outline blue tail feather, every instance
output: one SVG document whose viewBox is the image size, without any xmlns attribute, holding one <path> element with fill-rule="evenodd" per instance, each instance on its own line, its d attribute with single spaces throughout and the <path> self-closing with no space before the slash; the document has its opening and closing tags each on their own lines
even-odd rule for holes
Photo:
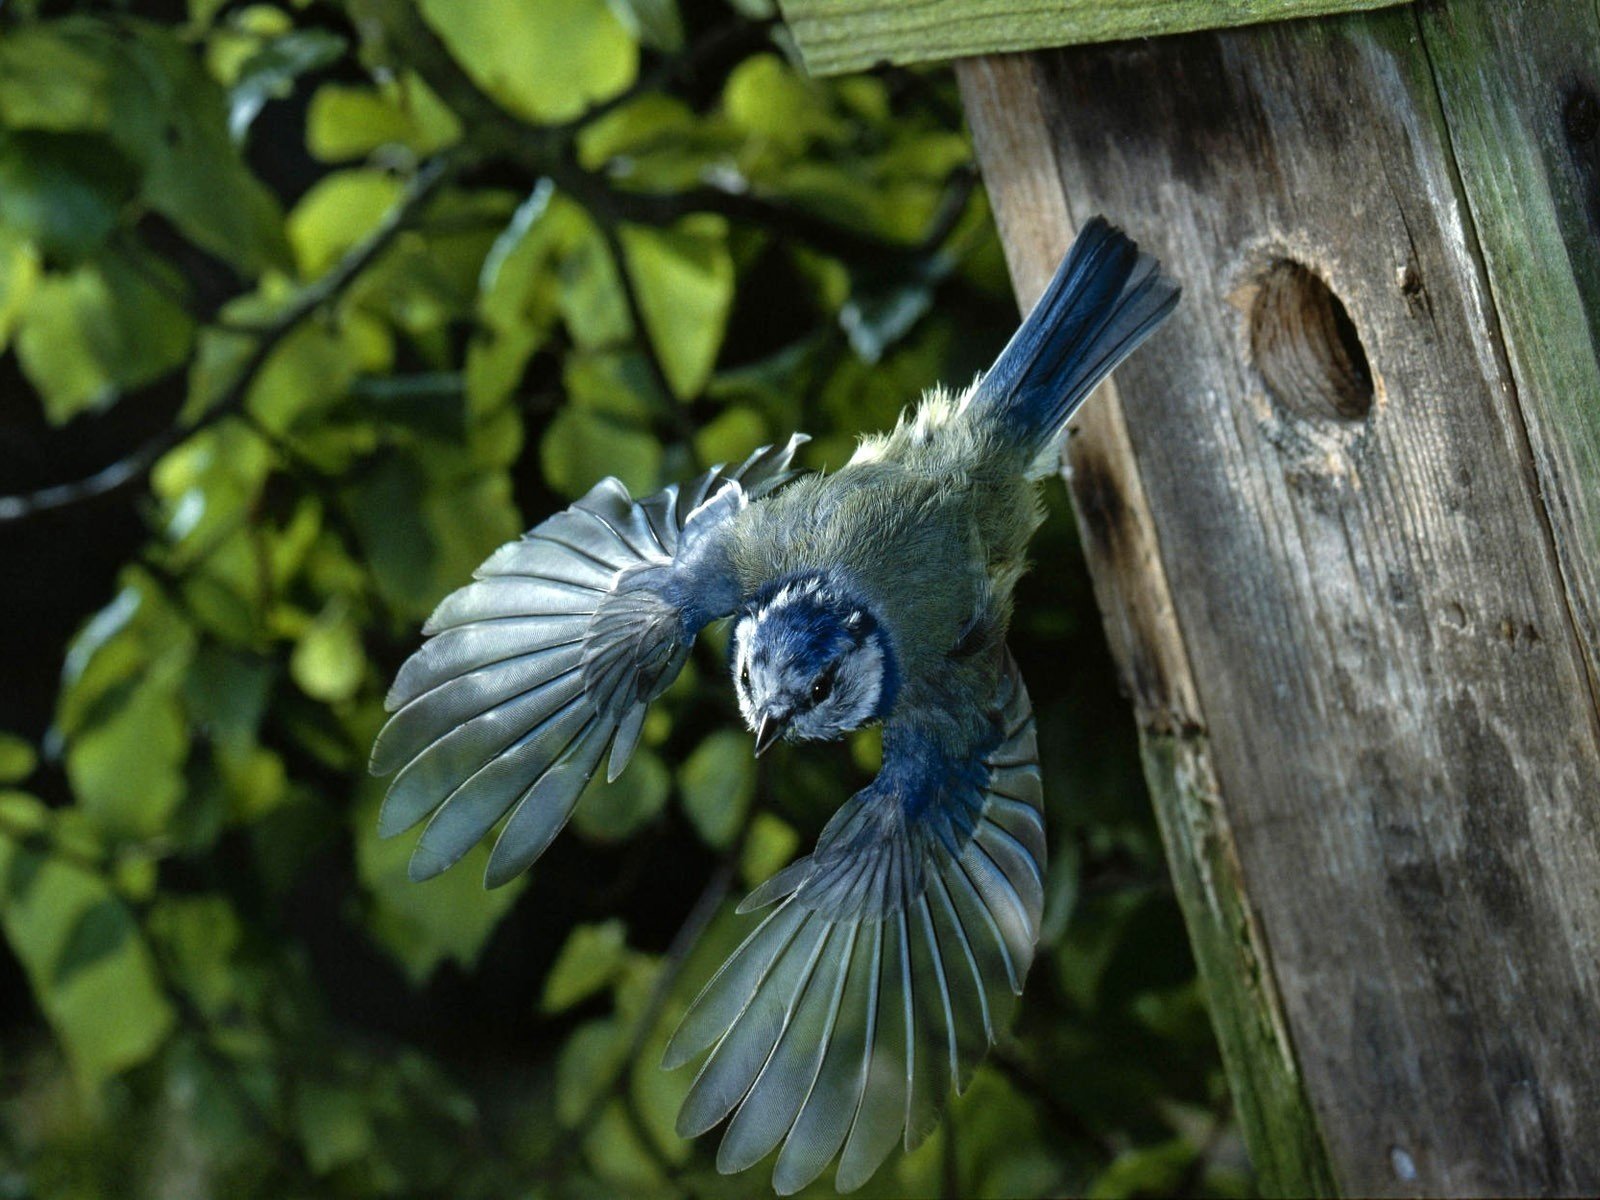
<svg viewBox="0 0 1600 1200">
<path fill-rule="evenodd" d="M 969 410 L 1000 422 L 1032 454 L 1045 454 L 1059 441 L 1070 418 L 1095 386 L 1163 322 L 1176 305 L 1182 290 L 1162 274 L 1158 263 L 1102 217 L 1094 217 L 1081 231 L 1042 297 L 978 385 Z"/>
</svg>

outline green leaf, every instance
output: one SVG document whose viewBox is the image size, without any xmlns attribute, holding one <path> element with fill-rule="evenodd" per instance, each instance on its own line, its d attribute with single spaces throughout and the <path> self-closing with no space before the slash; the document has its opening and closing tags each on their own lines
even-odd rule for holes
<svg viewBox="0 0 1600 1200">
<path fill-rule="evenodd" d="M 35 243 L 47 257 L 70 263 L 79 261 L 104 244 L 139 188 L 139 169 L 104 135 L 18 130 L 0 133 L 0 223 Z"/>
<path fill-rule="evenodd" d="M 0 226 L 0 352 L 4 351 L 10 341 L 12 333 L 27 305 L 41 276 L 41 261 L 37 250 L 32 243 L 14 231 Z"/>
<path fill-rule="evenodd" d="M 51 422 L 62 423 L 86 409 L 107 407 L 124 389 L 144 385 L 178 366 L 188 355 L 192 340 L 192 322 L 178 306 L 128 261 L 115 256 L 82 265 L 69 274 L 48 277 L 38 284 L 17 336 L 17 354 L 23 370 L 39 394 Z"/>
<path fill-rule="evenodd" d="M 287 335 L 266 359 L 248 390 L 251 413 L 266 428 L 280 434 L 295 430 L 310 419 L 321 415 L 332 402 L 344 398 L 358 371 L 357 350 L 346 329 L 330 330 L 325 323 L 306 322 Z M 314 449 L 311 445 L 302 443 L 303 450 Z"/>
<path fill-rule="evenodd" d="M 113 838 L 147 838 L 163 832 L 184 791 L 183 766 L 189 749 L 189 734 L 176 691 L 177 680 L 168 673 L 145 673 L 106 718 L 75 736 L 67 747 L 66 770 L 79 804 L 98 828 Z"/>
<path fill-rule="evenodd" d="M 253 745 L 268 704 L 269 693 L 277 670 L 274 660 L 259 654 L 214 644 L 204 644 L 184 680 L 184 700 L 191 722 L 213 742 L 244 749 Z"/>
<path fill-rule="evenodd" d="M 1127 1198 L 1157 1195 L 1170 1195 L 1177 1189 L 1186 1171 L 1196 1156 L 1196 1148 L 1185 1139 L 1177 1137 L 1167 1142 L 1122 1152 L 1111 1165 L 1094 1179 L 1086 1193 L 1092 1200 L 1123 1200 Z"/>
<path fill-rule="evenodd" d="M 800 844 L 799 834 L 786 822 L 772 814 L 763 812 L 756 815 L 753 821 L 748 840 L 740 860 L 740 871 L 747 885 L 753 887 L 768 879 L 791 861 Z"/>
<path fill-rule="evenodd" d="M 349 700 L 357 691 L 364 675 L 366 662 L 359 631 L 342 602 L 332 601 L 323 610 L 298 641 L 290 660 L 290 674 L 307 696 L 327 702 Z"/>
<path fill-rule="evenodd" d="M 609 985 L 627 958 L 626 927 L 619 918 L 600 923 L 574 926 L 545 980 L 542 1008 L 545 1013 L 558 1013 L 570 1008 Z"/>
<path fill-rule="evenodd" d="M 387 145 L 405 146 L 420 158 L 458 142 L 461 132 L 459 121 L 415 74 L 408 73 L 377 88 L 332 83 L 324 85 L 313 96 L 307 114 L 306 134 L 307 150 L 323 162 L 339 162 L 363 157 Z"/>
<path fill-rule="evenodd" d="M 694 436 L 694 445 L 700 461 L 707 463 L 738 463 L 767 440 L 767 425 L 761 416 L 748 408 L 736 407 L 727 410 L 701 428 Z"/>
<path fill-rule="evenodd" d="M 119 71 L 102 28 L 89 21 L 69 21 L 52 24 L 32 23 L 8 24 L 5 37 L 0 40 L 0 126 L 60 130 L 103 130 L 111 123 L 116 107 L 113 101 L 112 82 Z"/>
<path fill-rule="evenodd" d="M 375 1133 L 370 1120 L 368 1098 L 351 1087 L 305 1080 L 296 1088 L 294 1110 L 296 1131 L 305 1150 L 307 1163 L 316 1174 L 326 1174 L 340 1167 L 357 1161 L 367 1154 L 373 1145 Z"/>
<path fill-rule="evenodd" d="M 230 90 L 229 133 L 235 141 L 240 141 L 268 100 L 285 98 L 292 94 L 294 83 L 300 76 L 328 66 L 342 57 L 347 44 L 344 38 L 323 29 L 308 28 L 295 30 L 272 40 L 244 63 Z"/>
<path fill-rule="evenodd" d="M 454 868 L 421 884 L 411 882 L 406 871 L 414 838 L 406 837 L 382 840 L 377 836 L 377 814 L 383 785 L 365 780 L 361 786 L 366 798 L 352 809 L 357 874 L 371 901 L 366 927 L 378 943 L 399 963 L 414 984 L 421 984 L 448 958 L 470 969 L 501 919 L 510 910 L 526 884 L 526 875 L 492 891 L 484 891 L 482 881 L 490 849 L 480 842 Z"/>
<path fill-rule="evenodd" d="M 657 388 L 644 355 L 631 347 L 614 350 L 568 353 L 565 358 L 562 378 L 570 406 L 587 414 L 641 428 L 648 427 L 652 419 L 670 399 Z"/>
<path fill-rule="evenodd" d="M 648 92 L 585 124 L 578 134 L 579 161 L 590 170 L 598 170 L 611 161 L 625 156 L 631 160 L 657 152 L 677 154 L 689 161 L 696 157 L 684 152 L 708 132 L 704 119 L 686 102 L 670 95 Z M 696 161 L 692 169 L 698 172 L 702 166 Z"/>
<path fill-rule="evenodd" d="M 457 0 L 420 0 L 419 7 L 464 69 L 485 90 L 517 114 L 541 123 L 575 119 L 591 104 L 614 95 L 634 81 L 638 66 L 638 46 L 605 0 L 483 0 L 465 5 Z"/>
<path fill-rule="evenodd" d="M 745 734 L 731 730 L 722 730 L 708 736 L 691 754 L 679 772 L 678 783 L 685 809 L 703 840 L 713 848 L 724 848 L 730 844 L 741 826 L 755 791 L 755 766 L 750 738 Z"/>
<path fill-rule="evenodd" d="M 623 1189 L 644 1188 L 663 1183 L 664 1176 L 630 1120 L 624 1105 L 620 1100 L 614 1100 L 603 1109 L 595 1123 L 584 1135 L 583 1145 L 586 1157 L 597 1174 L 606 1181 Z"/>
<path fill-rule="evenodd" d="M 596 1096 L 608 1088 L 624 1066 L 629 1038 L 623 1024 L 614 1018 L 589 1021 L 575 1029 L 562 1047 L 556 1061 L 556 1118 L 563 1127 L 571 1129 L 579 1122 Z"/>
<path fill-rule="evenodd" d="M 106 1079 L 149 1058 L 157 1050 L 175 1021 L 172 1009 L 161 989 L 150 954 L 131 915 L 98 875 L 0 834 L 0 925 L 26 975 L 34 995 L 84 1085 L 94 1090 Z"/>
<path fill-rule="evenodd" d="M 576 231 L 560 262 L 560 312 L 573 339 L 580 348 L 588 350 L 613 350 L 633 336 L 632 323 L 614 259 L 600 231 L 580 209 L 573 214 Z"/>
<path fill-rule="evenodd" d="M 544 344 L 559 312 L 561 300 L 560 261 L 584 233 L 584 221 L 572 205 L 556 195 L 548 180 L 537 185 L 518 207 L 508 225 L 495 240 L 482 264 L 476 308 L 483 331 L 469 343 L 466 370 L 467 390 L 472 409 L 479 413 L 489 412 L 511 396 L 533 354 Z"/>
<path fill-rule="evenodd" d="M 633 37 L 646 47 L 668 53 L 676 53 L 682 50 L 684 43 L 684 27 L 676 0 L 608 0 L 611 9 Z"/>
<path fill-rule="evenodd" d="M 727 244 L 727 226 L 721 218 L 707 213 L 686 217 L 668 231 L 627 225 L 620 234 L 637 290 L 644 321 L 671 388 L 680 399 L 695 396 L 703 389 L 712 372 L 723 341 L 734 290 L 734 270 Z"/>
<path fill-rule="evenodd" d="M 288 256 L 282 229 L 282 214 L 274 197 L 247 169 L 228 131 L 228 99 L 185 44 L 167 32 L 140 26 L 139 35 L 128 43 L 129 73 L 152 82 L 155 95 L 147 101 L 160 124 L 138 131 L 147 155 L 143 196 L 149 205 L 166 216 L 193 241 L 252 276 L 269 267 L 286 267 Z"/>
<path fill-rule="evenodd" d="M 106 694 L 129 678 L 144 660 L 138 636 L 150 610 L 143 587 L 129 581 L 122 587 L 113 600 L 91 617 L 70 644 L 63 667 L 61 702 L 57 721 L 63 733 L 70 737 L 89 723 L 89 717 Z"/>
<path fill-rule="evenodd" d="M 76 973 L 115 955 L 137 931 L 137 926 L 125 905 L 113 897 L 108 897 L 79 911 L 69 930 L 53 968 L 52 985 L 58 987 L 66 985 Z"/>
<path fill-rule="evenodd" d="M 227 897 L 217 894 L 186 896 L 162 895 L 147 919 L 148 930 L 172 976 L 204 1013 L 215 1016 L 224 1012 L 250 984 L 249 976 L 233 961 L 242 941 L 243 931 L 238 914 Z"/>
<path fill-rule="evenodd" d="M 37 755 L 32 744 L 16 735 L 0 731 L 0 785 L 13 784 L 26 780 L 37 767 Z"/>
<path fill-rule="evenodd" d="M 370 169 L 351 169 L 327 175 L 305 194 L 287 218 L 287 235 L 303 278 L 314 278 L 327 270 L 346 252 L 374 230 L 403 193 L 402 181 L 384 172 Z"/>
<path fill-rule="evenodd" d="M 731 72 L 723 93 L 724 110 L 734 126 L 781 149 L 786 154 L 796 154 L 816 139 L 838 141 L 849 135 L 849 126 L 829 112 L 826 91 L 819 85 L 802 77 L 775 54 L 761 54 L 746 59 Z"/>
<path fill-rule="evenodd" d="M 567 407 L 552 420 L 540 444 L 540 458 L 547 484 L 568 497 L 577 497 L 605 476 L 615 475 L 636 495 L 646 494 L 659 485 L 663 453 L 660 442 L 648 433 L 603 416 Z"/>
<path fill-rule="evenodd" d="M 640 748 L 622 775 L 609 784 L 599 774 L 593 779 L 581 797 L 573 818 L 574 827 L 582 835 L 601 842 L 615 841 L 628 837 L 657 816 L 663 809 L 670 791 L 670 772 L 653 752 Z"/>
<path fill-rule="evenodd" d="M 629 1082 L 630 1095 L 642 1129 L 661 1156 L 677 1166 L 687 1162 L 693 1151 L 692 1143 L 678 1135 L 676 1125 L 678 1115 L 694 1081 L 694 1072 L 687 1070 L 665 1071 L 661 1066 L 666 1047 L 685 1009 L 670 1002 L 656 1022 L 633 1061 Z M 656 980 L 651 976 L 652 989 Z"/>
</svg>

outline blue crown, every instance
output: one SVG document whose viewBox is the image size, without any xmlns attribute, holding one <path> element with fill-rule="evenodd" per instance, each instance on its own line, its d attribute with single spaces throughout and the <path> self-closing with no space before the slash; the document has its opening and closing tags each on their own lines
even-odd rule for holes
<svg viewBox="0 0 1600 1200">
<path fill-rule="evenodd" d="M 899 673 L 892 642 L 867 603 L 824 571 L 795 572 L 764 585 L 742 608 L 740 616 L 760 616 L 761 640 L 751 648 L 754 661 L 764 664 L 775 651 L 780 653 L 804 672 L 817 673 L 847 650 L 874 638 L 883 653 L 883 682 L 878 704 L 878 716 L 890 711 L 898 689 Z"/>
</svg>

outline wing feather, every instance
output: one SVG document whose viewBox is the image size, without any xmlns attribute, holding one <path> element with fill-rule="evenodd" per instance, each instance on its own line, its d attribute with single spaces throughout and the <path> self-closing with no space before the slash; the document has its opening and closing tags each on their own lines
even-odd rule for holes
<svg viewBox="0 0 1600 1200">
<path fill-rule="evenodd" d="M 681 1136 L 699 1135 L 723 1120 L 746 1095 L 772 1053 L 832 931 L 833 923 L 813 916 L 805 922 L 727 1033 L 720 1039 L 694 1081 L 679 1116 L 678 1129 Z"/>
<path fill-rule="evenodd" d="M 852 953 L 835 1019 L 824 1040 L 824 1056 L 820 1068 L 785 1139 L 774 1170 L 773 1187 L 780 1194 L 791 1194 L 812 1182 L 838 1154 L 854 1122 L 864 1088 L 873 1027 L 873 1011 L 878 995 L 877 980 L 881 943 L 881 925 L 875 922 L 855 926 Z"/>
<path fill-rule="evenodd" d="M 800 905 L 786 903 L 767 917 L 745 940 L 708 984 L 669 1042 L 663 1061 L 664 1069 L 674 1069 L 685 1064 L 716 1043 L 743 1013 L 775 963 L 809 915 Z"/>
<path fill-rule="evenodd" d="M 772 1186 L 785 1195 L 810 1184 L 837 1155 L 838 1190 L 850 1191 L 868 1179 L 898 1142 L 911 1150 L 933 1130 L 950 1089 L 964 1090 L 979 1062 L 1010 1019 L 1039 934 L 1045 842 L 1031 708 L 1014 666 L 1007 658 L 992 704 L 990 734 L 962 759 L 941 759 L 921 745 L 909 753 L 891 725 L 885 736 L 885 767 L 877 780 L 834 814 L 812 855 L 785 868 L 747 897 L 740 911 L 777 905 L 694 1002 L 669 1047 L 665 1066 L 680 1065 L 710 1047 L 679 1120 L 681 1134 L 701 1133 L 732 1113 L 717 1161 L 723 1171 L 745 1169 L 780 1145 Z"/>
<path fill-rule="evenodd" d="M 877 922 L 884 940 L 879 965 L 875 1019 L 864 1061 L 865 1078 L 862 1096 L 836 1172 L 836 1187 L 842 1192 L 854 1190 L 867 1180 L 901 1139 L 905 1128 L 908 1099 L 907 1063 L 912 1060 L 911 1039 L 912 1026 L 909 966 L 899 917 Z"/>
<path fill-rule="evenodd" d="M 670 685 L 685 661 L 697 629 L 732 610 L 740 598 L 724 537 L 743 505 L 792 478 L 790 464 L 803 437 L 781 446 L 763 448 L 735 469 L 712 468 L 683 488 L 674 486 L 636 502 L 617 479 L 603 480 L 570 507 L 494 553 L 474 572 L 474 581 L 443 599 L 423 628 L 430 640 L 402 666 L 386 702 L 391 715 L 375 742 L 370 769 L 393 777 L 380 816 L 380 833 L 392 836 L 428 819 L 410 864 L 413 879 L 444 871 L 504 819 L 486 874 L 488 885 L 502 884 L 535 861 L 562 827 L 609 749 L 608 780 L 619 775 L 639 742 L 647 704 Z"/>
<path fill-rule="evenodd" d="M 735 1113 L 718 1151 L 718 1169 L 726 1173 L 746 1169 L 768 1154 L 790 1130 L 822 1064 L 842 994 L 858 930 L 856 922 L 831 929 L 832 951 L 821 956 L 790 1016 L 776 1047 Z"/>
</svg>

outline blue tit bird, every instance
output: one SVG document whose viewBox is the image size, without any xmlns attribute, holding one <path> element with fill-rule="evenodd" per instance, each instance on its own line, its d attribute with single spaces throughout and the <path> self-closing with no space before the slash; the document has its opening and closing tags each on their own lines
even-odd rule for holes
<svg viewBox="0 0 1600 1200">
<path fill-rule="evenodd" d="M 386 702 L 392 714 L 373 747 L 372 770 L 393 776 L 379 818 L 385 836 L 427 821 L 409 864 L 413 880 L 444 871 L 498 824 L 485 882 L 496 887 L 532 865 L 561 829 L 603 758 L 614 780 L 637 745 L 647 705 L 671 685 L 705 624 L 730 616 L 733 687 L 759 754 L 776 740 L 827 740 L 881 722 L 882 771 L 828 820 L 813 851 L 756 888 L 740 911 L 768 910 L 684 1016 L 664 1055 L 670 1069 L 704 1056 L 677 1121 L 684 1137 L 727 1123 L 716 1161 L 725 1173 L 750 1167 L 777 1149 L 772 1185 L 785 1195 L 807 1185 L 837 1158 L 836 1187 L 845 1192 L 865 1182 L 898 1143 L 913 1148 L 933 1129 L 951 1085 L 959 1092 L 1009 1019 L 1032 960 L 1041 922 L 1046 845 L 1034 724 L 1027 693 L 1004 642 L 1028 542 L 1042 519 L 1038 484 L 1058 463 L 1068 421 L 1093 388 L 1171 314 L 1180 290 L 1125 236 L 1097 217 L 1085 226 L 1042 297 L 990 370 L 959 395 L 935 389 L 889 433 L 867 438 L 837 473 L 800 475 L 790 464 L 803 436 L 637 501 L 613 478 L 493 555 L 426 622 L 427 641 L 403 666 Z"/>
</svg>

